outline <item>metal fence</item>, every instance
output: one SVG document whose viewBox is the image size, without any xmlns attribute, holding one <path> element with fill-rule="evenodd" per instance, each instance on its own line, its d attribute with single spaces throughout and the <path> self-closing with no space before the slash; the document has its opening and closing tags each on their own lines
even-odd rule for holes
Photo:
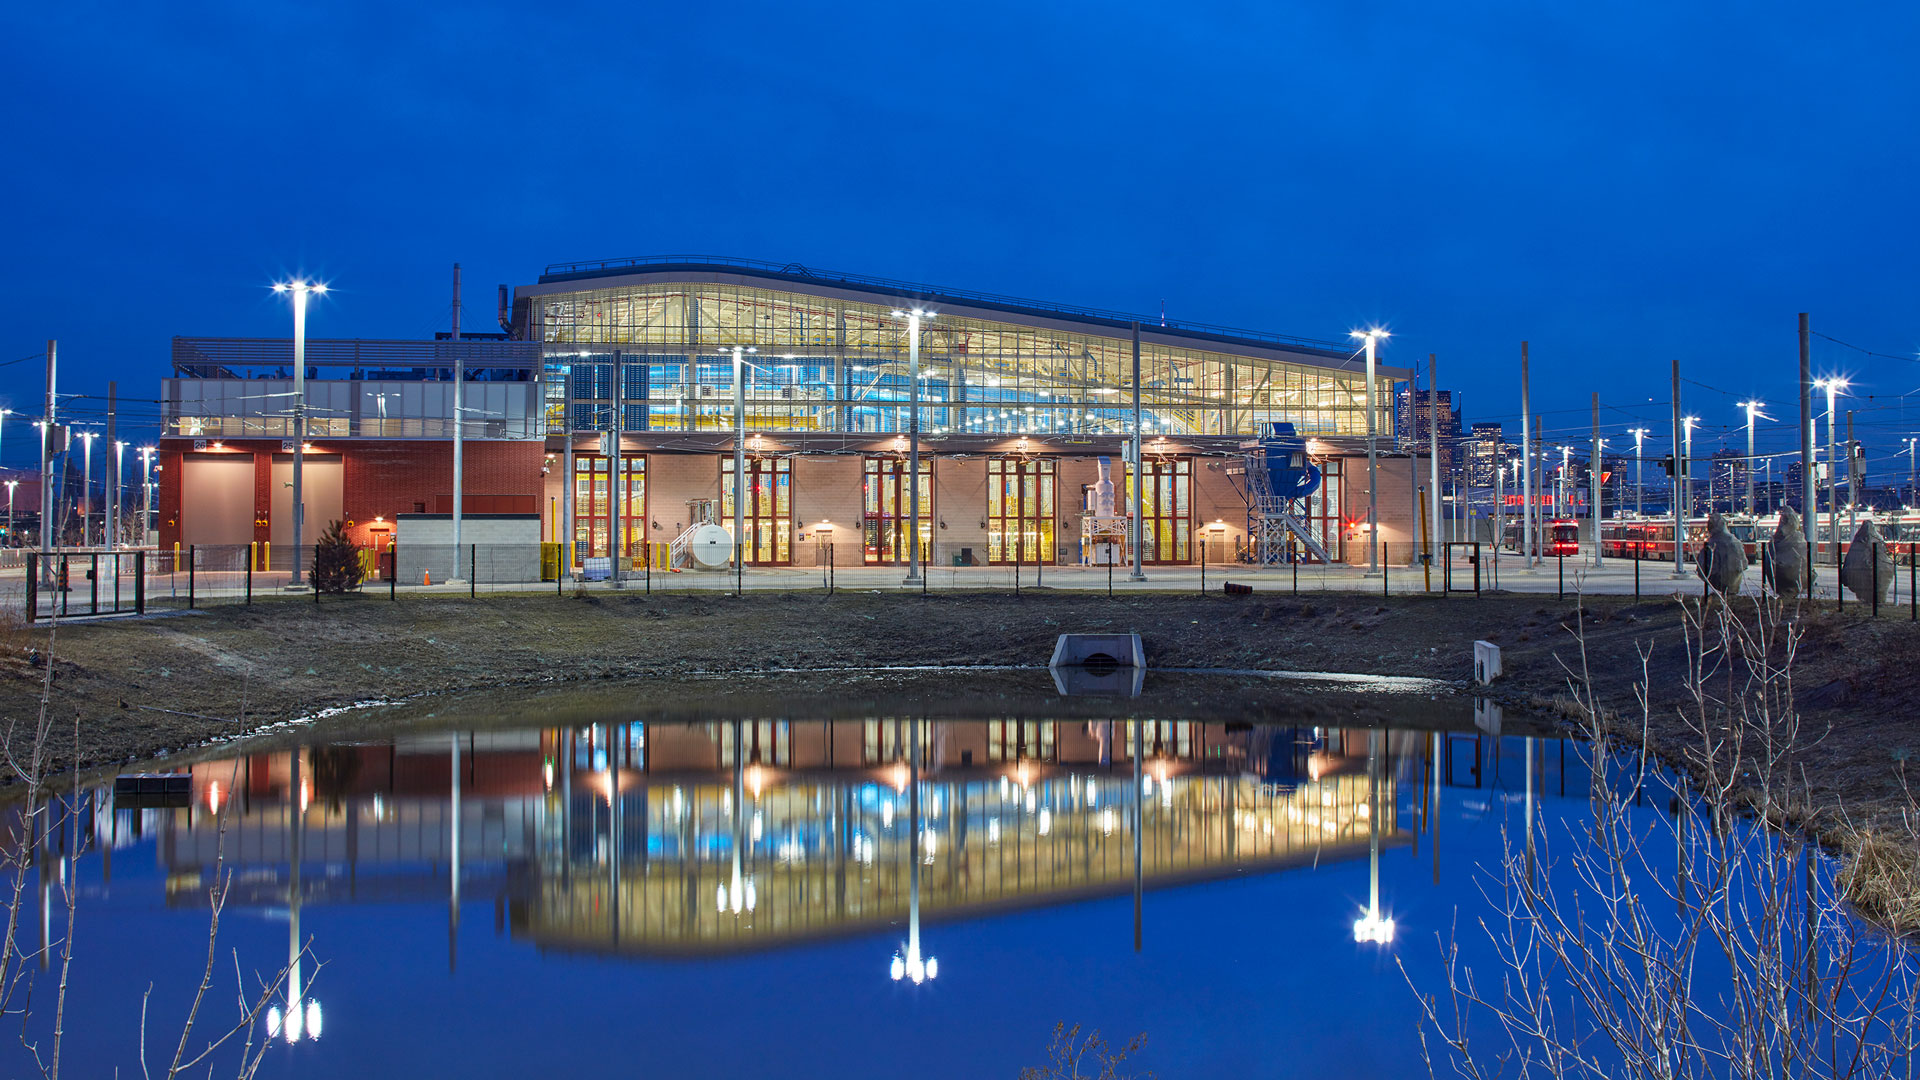
<svg viewBox="0 0 1920 1080">
<path fill-rule="evenodd" d="M 984 592 L 1018 594 L 1040 590 L 1118 595 L 1178 592 L 1282 595 L 1337 593 L 1462 599 L 1497 591 L 1570 597 L 1579 594 L 1650 598 L 1705 595 L 1706 587 L 1690 566 L 1675 576 L 1671 562 L 1608 558 L 1596 569 L 1590 555 L 1547 556 L 1529 569 L 1520 556 L 1479 542 L 1447 543 L 1431 553 L 1385 544 L 1375 565 L 1310 563 L 1250 564 L 1224 544 L 1195 545 L 1191 563 L 1146 563 L 1137 579 L 1129 562 L 1071 565 L 1027 560 L 1023 549 L 987 550 L 976 544 L 926 543 L 917 576 L 904 559 L 884 558 L 863 545 L 810 540 L 781 548 L 734 549 L 722 569 L 672 567 L 668 544 L 652 544 L 614 567 L 611 558 L 586 558 L 562 573 L 564 554 L 557 544 L 400 545 L 356 553 L 357 581 L 344 590 L 350 596 L 398 601 L 413 597 L 552 592 L 555 596 L 616 589 L 641 594 L 807 592 Z M 313 546 L 300 549 L 298 578 L 292 549 L 259 545 L 193 545 L 177 549 L 27 553 L 19 569 L 0 568 L 0 607 L 36 620 L 276 602 L 339 603 L 342 595 L 316 586 Z M 1840 589 L 1834 567 L 1820 566 L 1810 601 L 1842 608 L 1906 608 L 1910 617 L 1920 616 L 1920 570 L 1913 555 L 1902 555 L 1881 599 L 1863 601 Z M 1754 566 L 1745 576 L 1740 592 L 1755 597 L 1764 591 L 1762 567 Z M 756 564 L 755 554 L 780 558 Z"/>
</svg>

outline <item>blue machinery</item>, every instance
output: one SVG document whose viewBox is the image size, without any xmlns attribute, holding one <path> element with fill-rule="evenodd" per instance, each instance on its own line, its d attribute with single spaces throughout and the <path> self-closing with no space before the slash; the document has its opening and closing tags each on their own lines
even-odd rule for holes
<svg viewBox="0 0 1920 1080">
<path fill-rule="evenodd" d="M 1330 554 L 1303 521 L 1304 500 L 1319 488 L 1322 478 L 1320 470 L 1308 460 L 1305 439 L 1297 435 L 1291 422 L 1268 422 L 1266 434 L 1258 440 L 1242 443 L 1250 532 L 1255 563 L 1266 565 L 1295 561 L 1303 552 L 1319 562 L 1331 562 Z"/>
</svg>

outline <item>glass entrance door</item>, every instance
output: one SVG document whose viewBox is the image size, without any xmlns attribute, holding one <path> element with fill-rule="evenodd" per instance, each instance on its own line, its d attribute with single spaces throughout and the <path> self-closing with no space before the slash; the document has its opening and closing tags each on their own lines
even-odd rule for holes
<svg viewBox="0 0 1920 1080">
<path fill-rule="evenodd" d="M 609 468 L 610 459 L 604 456 L 580 454 L 574 458 L 574 560 L 609 556 L 612 525 L 612 486 Z M 639 547 L 646 541 L 645 454 L 625 454 L 622 479 L 625 490 L 620 509 L 622 539 L 621 554 L 625 559 L 645 558 Z"/>
<path fill-rule="evenodd" d="M 1050 458 L 997 458 L 988 460 L 988 563 L 1053 563 L 1055 559 L 1055 461 Z"/>
<path fill-rule="evenodd" d="M 921 460 L 919 479 L 919 515 L 916 529 L 908 530 L 908 519 L 912 488 L 908 481 L 909 466 L 906 460 L 891 456 L 873 456 L 865 459 L 863 478 L 863 558 L 867 565 L 903 564 L 909 562 L 909 531 L 918 533 L 922 565 L 930 560 L 933 514 L 932 460 Z"/>
<path fill-rule="evenodd" d="M 1183 564 L 1192 560 L 1191 482 L 1192 459 L 1183 457 L 1148 457 L 1141 473 L 1144 481 L 1140 487 L 1139 506 L 1142 519 L 1142 562 Z"/>
<path fill-rule="evenodd" d="M 788 565 L 791 561 L 791 460 L 787 458 L 747 457 L 746 462 L 746 503 L 743 523 L 744 537 L 735 541 L 745 543 L 745 562 L 754 565 Z M 719 524 L 732 531 L 734 516 L 734 460 L 723 457 L 721 513 Z"/>
</svg>

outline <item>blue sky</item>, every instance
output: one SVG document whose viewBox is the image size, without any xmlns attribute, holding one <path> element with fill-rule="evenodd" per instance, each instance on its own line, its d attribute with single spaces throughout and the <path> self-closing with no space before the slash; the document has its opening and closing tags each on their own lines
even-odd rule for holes
<svg viewBox="0 0 1920 1080">
<path fill-rule="evenodd" d="M 1433 352 L 1472 420 L 1517 418 L 1517 343 L 1533 341 L 1535 404 L 1551 429 L 1585 430 L 1589 393 L 1600 391 L 1609 428 L 1665 421 L 1669 362 L 1681 358 L 1701 453 L 1740 423 L 1734 402 L 1755 393 L 1793 419 L 1796 312 L 1811 311 L 1815 329 L 1889 359 L 1816 338 L 1817 366 L 1855 379 L 1861 431 L 1882 458 L 1920 424 L 1900 396 L 1920 388 L 1915 209 L 1918 9 L 1908 5 L 1449 4 L 1097 5 L 321 5 L 15 5 L 0 17 L 10 157 L 0 183 L 13 214 L 0 282 L 4 362 L 61 339 L 64 389 L 98 395 L 116 377 L 130 417 L 151 420 L 172 334 L 286 335 L 288 318 L 263 285 L 295 270 L 325 277 L 337 290 L 312 319 L 315 336 L 414 337 L 445 327 L 451 262 L 466 267 L 468 328 L 490 325 L 496 283 L 530 283 L 549 261 L 695 252 L 761 258 L 1147 313 L 1329 338 L 1376 321 L 1395 331 L 1387 359 L 1404 365 Z M 38 414 L 41 371 L 33 360 L 0 368 L 0 402 Z M 30 442 L 13 438 L 5 458 L 23 464 Z"/>
</svg>

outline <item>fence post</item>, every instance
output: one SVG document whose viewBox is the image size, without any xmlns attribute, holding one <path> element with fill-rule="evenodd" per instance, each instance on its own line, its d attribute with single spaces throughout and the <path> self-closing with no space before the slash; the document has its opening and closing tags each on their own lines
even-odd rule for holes
<svg viewBox="0 0 1920 1080">
<path fill-rule="evenodd" d="M 144 615 L 146 610 L 145 593 L 145 553 L 142 549 L 134 553 L 135 585 L 135 609 L 137 614 Z"/>
<path fill-rule="evenodd" d="M 1642 552 L 1636 545 L 1634 561 L 1634 595 L 1636 604 L 1641 600 L 1641 564 Z"/>
<path fill-rule="evenodd" d="M 1296 598 L 1298 594 L 1298 586 L 1300 553 L 1289 540 L 1289 558 L 1292 570 L 1292 593 Z"/>
<path fill-rule="evenodd" d="M 830 540 L 828 544 L 828 594 L 833 595 L 837 583 L 836 550 L 834 541 Z"/>
<path fill-rule="evenodd" d="M 470 572 L 469 580 L 470 584 L 470 599 L 477 598 L 477 544 L 470 544 L 469 568 Z"/>
<path fill-rule="evenodd" d="M 245 604 L 251 605 L 252 580 L 254 565 L 254 546 L 249 544 L 244 578 L 245 582 Z"/>
<path fill-rule="evenodd" d="M 89 615 L 98 615 L 99 589 L 99 573 L 100 565 L 98 552 L 89 555 L 90 606 Z"/>
<path fill-rule="evenodd" d="M 1113 594 L 1113 561 L 1110 555 L 1107 565 L 1107 594 L 1110 600 Z"/>
<path fill-rule="evenodd" d="M 1564 555 L 1556 555 L 1557 568 L 1558 574 L 1558 599 L 1564 599 Z"/>
<path fill-rule="evenodd" d="M 1204 538 L 1200 544 L 1200 563 L 1199 592 L 1204 595 L 1206 591 L 1206 577 L 1207 553 Z"/>
<path fill-rule="evenodd" d="M 26 557 L 26 598 L 25 621 L 31 623 L 35 621 L 37 616 L 38 584 L 38 571 L 42 556 L 37 553 L 29 552 Z"/>
<path fill-rule="evenodd" d="M 1388 558 L 1390 550 L 1386 542 L 1379 542 L 1381 554 L 1379 560 L 1383 589 L 1383 598 L 1390 597 Z"/>
<path fill-rule="evenodd" d="M 189 585 L 189 608 L 193 609 L 196 605 L 196 591 L 197 557 L 196 545 L 189 545 L 187 554 Z"/>
<path fill-rule="evenodd" d="M 744 542 L 736 542 L 736 598 L 742 594 L 744 570 Z"/>
<path fill-rule="evenodd" d="M 1920 591 L 1916 591 L 1916 584 L 1920 584 L 1920 574 L 1916 574 L 1916 559 L 1920 557 L 1920 550 L 1910 550 L 1909 559 L 1909 579 L 1910 621 L 1920 621 Z"/>
<path fill-rule="evenodd" d="M 316 568 L 313 561 L 308 561 L 309 573 L 309 578 L 312 585 L 313 599 L 316 606 L 320 605 L 320 584 L 318 575 L 312 572 Z M 315 547 L 315 553 L 317 556 L 317 544 Z"/>
<path fill-rule="evenodd" d="M 1877 542 L 1872 545 L 1872 556 L 1873 574 L 1871 594 L 1871 615 L 1877 619 L 1881 593 L 1877 577 L 1878 559 L 1882 549 L 1881 544 Z"/>
</svg>

